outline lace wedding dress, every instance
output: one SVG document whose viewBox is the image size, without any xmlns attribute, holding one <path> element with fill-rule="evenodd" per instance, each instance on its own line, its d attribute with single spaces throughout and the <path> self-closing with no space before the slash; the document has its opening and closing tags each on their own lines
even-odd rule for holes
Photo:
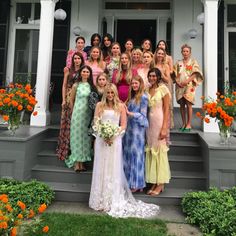
<svg viewBox="0 0 236 236">
<path fill-rule="evenodd" d="M 159 206 L 152 204 L 148 204 L 141 201 L 135 200 L 128 186 L 127 180 L 126 180 L 123 168 L 122 145 L 122 136 L 117 136 L 111 146 L 109 146 L 103 141 L 104 140 L 97 135 L 95 143 L 95 152 L 93 173 L 91 189 L 89 202 L 89 206 L 95 210 L 100 211 L 105 211 L 110 215 L 114 217 L 136 217 L 145 218 L 154 216 L 159 213 Z M 106 121 L 110 120 L 113 124 L 119 124 L 120 116 L 113 110 L 105 110 L 101 118 L 101 121 Z"/>
</svg>

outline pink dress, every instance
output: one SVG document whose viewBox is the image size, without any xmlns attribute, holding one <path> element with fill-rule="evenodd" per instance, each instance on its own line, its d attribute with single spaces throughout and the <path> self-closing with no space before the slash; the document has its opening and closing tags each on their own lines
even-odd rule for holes
<svg viewBox="0 0 236 236">
<path fill-rule="evenodd" d="M 121 101 L 125 102 L 126 101 L 128 97 L 129 89 L 130 84 L 127 82 L 126 77 L 126 71 L 122 71 L 122 74 L 121 79 L 117 84 L 116 80 L 116 76 L 118 72 L 118 70 L 115 70 L 112 77 L 112 81 L 115 85 L 116 84 L 118 92 L 119 97 Z M 137 74 L 137 70 L 133 69 L 132 70 L 132 77 L 136 76 Z"/>
<path fill-rule="evenodd" d="M 100 67 L 99 68 L 98 64 L 92 64 L 89 62 L 86 63 L 86 64 L 91 67 L 92 71 L 93 81 L 94 86 L 96 86 L 96 79 L 99 74 L 105 71 Z"/>
<path fill-rule="evenodd" d="M 66 67 L 71 68 L 72 62 L 72 58 L 75 52 L 77 52 L 77 50 L 76 49 L 73 49 L 69 50 L 67 55 L 66 62 Z M 85 62 L 87 59 L 87 53 L 83 51 L 81 52 L 82 54 Z"/>
</svg>

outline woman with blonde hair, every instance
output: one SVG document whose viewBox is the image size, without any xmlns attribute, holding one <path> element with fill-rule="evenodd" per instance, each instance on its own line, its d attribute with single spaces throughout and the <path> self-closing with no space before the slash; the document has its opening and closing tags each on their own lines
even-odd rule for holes
<svg viewBox="0 0 236 236">
<path fill-rule="evenodd" d="M 144 82 L 144 83 L 146 90 L 149 86 L 149 84 L 147 76 L 149 70 L 154 67 L 154 57 L 152 52 L 150 51 L 147 51 L 143 52 L 143 67 L 139 68 L 137 71 L 138 73 L 142 78 Z"/>
<path fill-rule="evenodd" d="M 143 55 L 142 51 L 138 48 L 136 48 L 132 50 L 131 55 L 132 64 L 132 68 L 138 70 L 138 69 L 143 67 Z"/>
<path fill-rule="evenodd" d="M 146 186 L 145 181 L 145 132 L 148 125 L 147 115 L 148 101 L 148 97 L 144 90 L 144 83 L 142 77 L 138 75 L 132 78 L 131 83 L 127 104 L 126 111 L 128 118 L 127 127 L 125 135 L 123 139 L 123 149 L 124 165 L 124 169 L 129 186 L 132 192 L 143 191 L 143 188 Z"/>
<path fill-rule="evenodd" d="M 97 104 L 94 117 L 96 130 L 102 123 L 104 126 L 108 123 L 115 127 L 119 127 L 118 132 L 108 139 L 104 139 L 98 134 L 96 135 L 94 155 L 94 163 L 92 181 L 89 202 L 89 206 L 95 210 L 99 211 L 103 211 L 114 217 L 150 217 L 156 215 L 159 211 L 159 207 L 152 204 L 147 204 L 140 201 L 136 201 L 133 197 L 126 180 L 123 168 L 122 143 L 122 137 L 126 127 L 126 111 L 124 105 L 119 101 L 118 92 L 114 84 L 107 84 L 102 100 Z"/>
<path fill-rule="evenodd" d="M 122 52 L 120 59 L 119 68 L 113 72 L 112 81 L 117 87 L 120 100 L 124 102 L 127 100 L 128 96 L 129 89 L 130 83 L 132 78 L 137 75 L 137 71 L 131 67 L 131 58 L 129 54 L 125 52 L 123 54 Z"/>
<path fill-rule="evenodd" d="M 93 46 L 90 51 L 90 55 L 89 59 L 86 63 L 87 65 L 91 67 L 93 75 L 93 83 L 95 87 L 96 85 L 96 79 L 98 75 L 99 74 L 103 72 L 104 72 L 106 65 L 102 58 L 102 52 L 99 46 Z"/>
</svg>

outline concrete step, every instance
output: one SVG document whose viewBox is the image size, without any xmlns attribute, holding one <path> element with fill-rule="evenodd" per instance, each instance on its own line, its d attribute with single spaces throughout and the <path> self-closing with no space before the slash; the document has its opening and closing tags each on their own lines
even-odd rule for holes
<svg viewBox="0 0 236 236">
<path fill-rule="evenodd" d="M 190 132 L 182 132 L 177 129 L 173 129 L 175 130 L 170 130 L 170 138 L 172 141 L 176 141 L 180 140 L 180 136 L 181 138 L 181 140 L 186 141 L 193 141 L 198 142 L 199 139 L 198 132 L 197 130 L 193 130 Z"/>
<path fill-rule="evenodd" d="M 37 165 L 32 168 L 32 178 L 43 181 L 56 182 L 67 183 L 90 184 L 92 179 L 92 171 L 89 170 L 84 172 L 74 172 L 74 170 L 66 167 L 60 166 Z M 200 172 L 173 171 L 171 173 L 171 179 L 170 183 L 165 186 L 168 188 L 183 188 L 206 189 L 206 178 L 204 174 Z"/>
<path fill-rule="evenodd" d="M 80 202 L 88 202 L 89 200 L 90 188 L 90 184 L 74 184 L 70 183 L 50 182 L 45 182 L 46 184 L 52 188 L 55 192 L 55 200 L 59 201 Z M 157 196 L 150 196 L 146 194 L 146 190 L 143 191 L 145 192 L 139 193 L 133 193 L 133 195 L 137 200 L 141 200 L 147 203 L 152 203 L 160 205 L 180 205 L 182 197 L 183 197 L 184 193 L 189 192 L 187 191 L 192 191 L 195 189 L 189 190 L 191 189 L 183 189 L 169 188 L 164 190 L 164 192 Z"/>
<path fill-rule="evenodd" d="M 194 156 L 176 155 L 169 155 L 168 160 L 169 158 L 170 167 L 171 171 L 185 171 L 200 172 L 204 171 L 204 163 L 201 156 Z"/>
<path fill-rule="evenodd" d="M 169 155 L 188 155 L 186 156 L 196 155 L 200 156 L 201 154 L 201 148 L 199 143 L 195 141 L 187 140 L 181 140 L 181 137 L 180 140 L 176 141 L 171 141 L 171 143 L 169 147 Z"/>
<path fill-rule="evenodd" d="M 44 148 L 44 150 L 56 150 L 58 142 L 58 137 L 54 136 L 49 136 L 49 137 L 43 140 L 42 139 L 42 144 Z"/>
</svg>

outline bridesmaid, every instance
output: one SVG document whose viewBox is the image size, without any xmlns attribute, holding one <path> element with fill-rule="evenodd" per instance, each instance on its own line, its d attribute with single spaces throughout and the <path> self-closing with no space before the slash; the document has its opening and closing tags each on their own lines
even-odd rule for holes
<svg viewBox="0 0 236 236">
<path fill-rule="evenodd" d="M 102 54 L 101 50 L 98 46 L 94 46 L 93 48 L 92 46 L 90 53 L 90 57 L 86 64 L 91 67 L 93 76 L 93 83 L 95 87 L 96 85 L 96 81 L 98 74 L 104 72 L 106 65 L 106 64 L 102 59 Z"/>
<path fill-rule="evenodd" d="M 148 73 L 148 77 L 150 85 L 148 93 L 149 99 L 149 112 L 148 116 L 149 124 L 146 135 L 147 136 L 146 159 L 146 182 L 152 184 L 151 188 L 146 194 L 153 195 L 158 195 L 164 191 L 164 184 L 169 183 L 170 177 L 170 170 L 167 153 L 169 149 L 167 145 L 167 139 L 169 135 L 168 119 L 169 115 L 170 92 L 166 86 L 162 81 L 160 69 L 156 68 L 152 68 Z"/>
<path fill-rule="evenodd" d="M 132 68 L 137 70 L 143 67 L 143 55 L 142 51 L 138 48 L 134 48 L 131 53 L 132 64 Z"/>
<path fill-rule="evenodd" d="M 131 57 L 131 53 L 134 47 L 134 42 L 131 38 L 127 38 L 129 39 L 126 39 L 124 46 L 125 48 L 125 52 L 127 52 Z"/>
<path fill-rule="evenodd" d="M 141 44 L 141 48 L 143 52 L 150 51 L 152 51 L 152 44 L 151 40 L 146 38 L 146 39 L 143 40 Z"/>
<path fill-rule="evenodd" d="M 129 54 L 124 52 L 121 55 L 119 66 L 118 70 L 115 70 L 112 77 L 112 81 L 117 87 L 120 100 L 124 102 L 127 100 L 128 96 L 130 83 L 132 78 L 137 75 L 137 71 L 136 70 L 131 68 L 131 59 L 129 55 Z"/>
<path fill-rule="evenodd" d="M 58 139 L 58 143 L 57 147 L 56 152 L 57 155 L 60 160 L 65 160 L 68 156 L 70 148 L 70 125 L 71 117 L 70 100 L 72 88 L 73 84 L 76 82 L 77 76 L 77 72 L 79 71 L 80 67 L 84 65 L 84 60 L 82 54 L 78 52 L 77 52 L 73 55 L 72 60 L 72 64 L 71 69 L 65 68 L 64 71 L 64 76 L 62 90 L 62 110 L 61 114 L 60 131 Z"/>
<path fill-rule="evenodd" d="M 148 126 L 147 113 L 148 103 L 148 99 L 147 94 L 144 93 L 144 83 L 141 77 L 138 75 L 131 80 L 131 83 L 126 111 L 128 118 L 127 128 L 125 135 L 123 139 L 123 149 L 124 165 L 124 169 L 129 186 L 132 192 L 143 191 L 143 188 L 146 186 L 145 181 L 145 165 L 144 167 L 145 159 L 145 131 Z"/>
<path fill-rule="evenodd" d="M 89 109 L 88 102 L 88 98 L 91 91 L 93 87 L 92 76 L 92 71 L 90 67 L 85 64 L 79 71 L 79 76 L 78 83 L 73 85 L 70 103 L 72 114 L 70 134 L 71 144 L 71 154 L 65 162 L 69 168 L 74 167 L 74 171 L 82 171 L 86 170 L 84 166 L 84 162 L 91 161 L 92 152 L 91 151 L 91 138 L 88 134 L 88 129 L 92 114 L 91 110 Z"/>
<path fill-rule="evenodd" d="M 85 44 L 85 38 L 81 36 L 78 36 L 75 41 L 76 45 L 76 48 L 74 49 L 69 50 L 68 53 L 66 61 L 66 67 L 70 68 L 71 66 L 71 64 L 72 60 L 71 60 L 75 52 L 80 52 L 83 56 L 85 62 L 87 60 L 87 56 L 86 52 L 83 51 Z M 64 69 L 65 71 L 65 68 Z"/>
</svg>

